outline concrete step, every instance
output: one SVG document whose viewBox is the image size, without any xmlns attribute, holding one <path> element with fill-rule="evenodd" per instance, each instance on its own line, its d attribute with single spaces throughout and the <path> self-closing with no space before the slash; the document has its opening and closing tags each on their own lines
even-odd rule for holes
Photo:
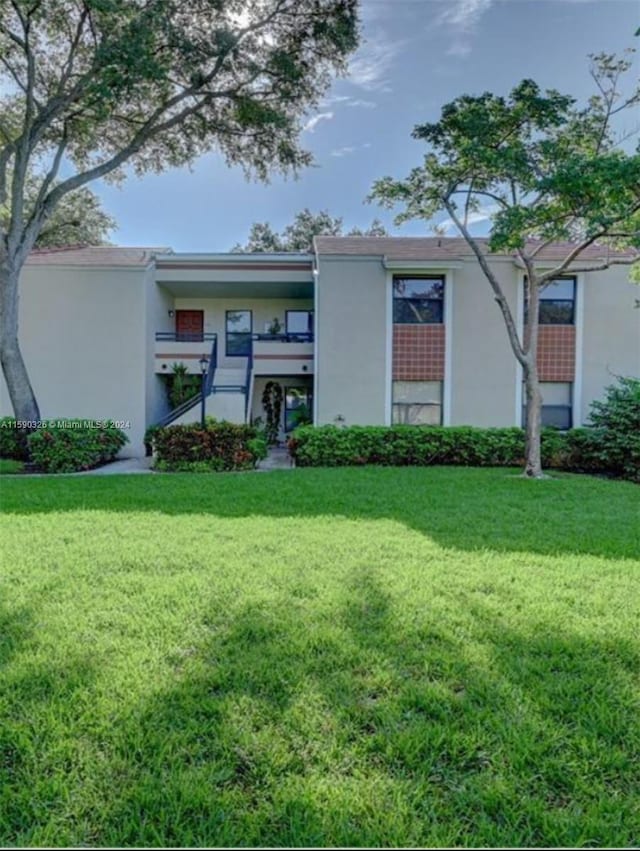
<svg viewBox="0 0 640 851">
<path fill-rule="evenodd" d="M 246 378 L 246 369 L 228 368 L 216 368 L 214 375 L 214 385 L 239 385 L 244 386 Z"/>
</svg>

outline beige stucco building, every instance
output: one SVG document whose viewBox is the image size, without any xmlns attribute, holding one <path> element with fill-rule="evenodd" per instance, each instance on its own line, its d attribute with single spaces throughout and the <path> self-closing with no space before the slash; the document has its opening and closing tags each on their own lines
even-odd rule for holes
<svg viewBox="0 0 640 851">
<path fill-rule="evenodd" d="M 522 375 L 509 345 L 502 316 L 476 260 L 463 240 L 442 238 L 319 237 L 311 254 L 176 254 L 167 249 L 98 247 L 36 251 L 29 259 L 21 281 L 20 341 L 43 418 L 68 417 L 116 420 L 130 436 L 124 455 L 142 455 L 145 428 L 158 422 L 199 420 L 203 401 L 197 397 L 178 411 L 172 410 L 168 392 L 176 363 L 202 378 L 206 414 L 242 423 L 264 416 L 262 394 L 269 380 L 283 388 L 282 436 L 307 414 L 316 423 L 377 424 L 408 423 L 518 427 L 522 422 Z M 639 293 L 624 265 L 603 271 L 565 273 L 545 290 L 540 310 L 541 330 L 539 361 L 546 422 L 562 428 L 586 423 L 591 404 L 618 375 L 640 375 L 640 311 L 633 309 Z M 500 280 L 519 327 L 525 322 L 524 271 L 512 255 L 489 255 L 489 261 Z M 551 268 L 567 253 L 567 245 L 548 247 L 537 256 L 541 267 Z M 12 414 L 4 378 L 0 383 L 0 414 Z M 594 245 L 579 263 L 597 266 L 600 250 Z"/>
</svg>

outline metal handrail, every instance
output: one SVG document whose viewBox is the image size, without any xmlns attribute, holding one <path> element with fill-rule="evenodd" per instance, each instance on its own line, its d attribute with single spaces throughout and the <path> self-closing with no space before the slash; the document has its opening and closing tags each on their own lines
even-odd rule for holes
<svg viewBox="0 0 640 851">
<path fill-rule="evenodd" d="M 155 333 L 155 340 L 158 341 L 183 342 L 208 342 L 216 339 L 217 335 L 218 334 L 210 332 L 196 333 L 166 332 L 160 331 Z"/>
<path fill-rule="evenodd" d="M 205 396 L 209 396 L 212 391 L 214 383 L 214 377 L 217 366 L 217 335 L 214 335 L 209 361 L 204 387 Z"/>
<path fill-rule="evenodd" d="M 196 395 L 187 400 L 177 407 L 172 410 L 157 422 L 156 425 L 163 427 L 168 425 L 176 419 L 186 413 L 202 401 L 202 393 L 199 391 Z"/>
<path fill-rule="evenodd" d="M 249 409 L 250 399 L 249 400 L 251 379 L 253 367 L 253 349 L 251 349 L 247 359 L 246 375 L 244 391 L 245 395 L 245 423 L 247 422 Z"/>
<path fill-rule="evenodd" d="M 193 408 L 197 404 L 202 402 L 203 396 L 202 391 L 198 391 L 196 395 L 187 400 L 180 405 L 173 409 L 157 422 L 156 425 L 163 427 L 169 424 Z M 217 334 L 211 335 L 213 342 L 209 358 L 207 371 L 204 382 L 204 393 L 205 397 L 211 394 L 213 386 L 214 377 L 217 366 Z"/>
<path fill-rule="evenodd" d="M 307 342 L 313 342 L 313 333 L 309 332 L 304 332 L 298 333 L 291 332 L 287 333 L 279 334 L 257 333 L 252 335 L 252 340 L 260 342 L 275 342 L 294 343 L 298 342 L 302 343 Z"/>
</svg>

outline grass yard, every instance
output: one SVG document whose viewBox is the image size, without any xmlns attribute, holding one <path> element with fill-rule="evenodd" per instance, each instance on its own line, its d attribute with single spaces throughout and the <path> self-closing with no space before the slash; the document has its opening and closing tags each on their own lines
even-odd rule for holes
<svg viewBox="0 0 640 851">
<path fill-rule="evenodd" d="M 1 481 L 0 662 L 0 843 L 4 845 L 196 846 L 627 846 L 640 844 L 640 490 L 632 484 L 566 475 L 542 482 L 527 482 L 504 470 L 366 468 L 286 471 L 260 474 L 30 478 L 18 476 Z"/>
</svg>

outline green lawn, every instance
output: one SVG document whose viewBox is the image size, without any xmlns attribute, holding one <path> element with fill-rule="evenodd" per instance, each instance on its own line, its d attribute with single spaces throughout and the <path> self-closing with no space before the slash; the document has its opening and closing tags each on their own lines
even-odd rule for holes
<svg viewBox="0 0 640 851">
<path fill-rule="evenodd" d="M 640 546 L 639 489 L 632 484 L 566 475 L 532 483 L 504 470 L 366 468 L 216 475 L 7 478 L 1 482 L 0 659 L 0 842 L 5 845 L 320 846 L 637 846 L 640 842 Z"/>
</svg>

